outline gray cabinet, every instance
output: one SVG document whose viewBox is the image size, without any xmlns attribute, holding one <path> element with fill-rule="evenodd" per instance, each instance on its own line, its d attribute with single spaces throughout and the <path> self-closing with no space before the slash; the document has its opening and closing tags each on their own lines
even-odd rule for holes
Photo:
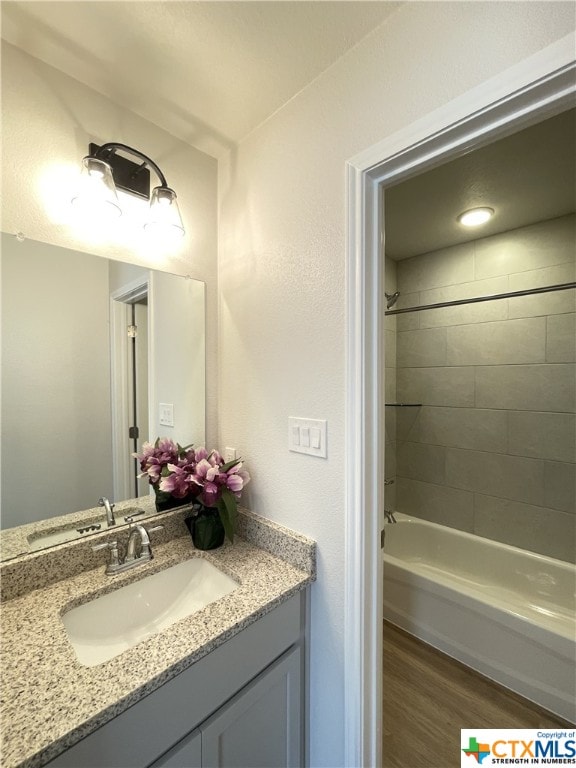
<svg viewBox="0 0 576 768">
<path fill-rule="evenodd" d="M 199 729 L 195 729 L 151 766 L 149 768 L 202 768 L 202 734 Z"/>
<path fill-rule="evenodd" d="M 298 768 L 302 765 L 301 692 L 301 655 L 299 646 L 295 646 L 267 669 L 196 729 L 189 734 L 158 760 L 149 768 Z"/>
<path fill-rule="evenodd" d="M 304 702 L 303 650 L 306 592 L 293 596 L 151 693 L 48 763 L 49 768 L 198 768 L 205 766 L 253 768 L 282 766 L 289 768 L 303 765 L 303 732 Z"/>
</svg>

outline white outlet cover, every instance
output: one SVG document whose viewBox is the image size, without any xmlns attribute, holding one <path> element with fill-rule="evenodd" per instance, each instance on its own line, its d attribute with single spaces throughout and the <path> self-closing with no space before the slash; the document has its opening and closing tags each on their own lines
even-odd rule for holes
<svg viewBox="0 0 576 768">
<path fill-rule="evenodd" d="M 235 448 L 227 447 L 225 447 L 224 452 L 224 462 L 227 463 L 237 458 L 237 452 Z"/>
<path fill-rule="evenodd" d="M 174 405 L 171 403 L 159 403 L 159 421 L 160 425 L 174 427 Z"/>
</svg>

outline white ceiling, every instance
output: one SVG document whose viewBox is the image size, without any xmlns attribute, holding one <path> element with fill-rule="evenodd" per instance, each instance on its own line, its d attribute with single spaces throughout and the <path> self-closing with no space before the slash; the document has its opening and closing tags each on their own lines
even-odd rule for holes
<svg viewBox="0 0 576 768">
<path fill-rule="evenodd" d="M 400 3 L 381 0 L 291 1 L 180 1 L 144 2 L 138 0 L 105 2 L 67 0 L 59 1 L 1 1 L 1 37 L 42 61 L 70 75 L 188 143 L 216 156 L 251 132 L 396 10 Z"/>
<path fill-rule="evenodd" d="M 240 141 L 393 13 L 402 3 L 385 0 L 184 0 L 87 0 L 0 0 L 1 37 L 37 58 L 75 78 L 183 140 L 216 157 Z M 477 238 L 479 230 L 465 230 L 456 223 L 456 215 L 471 206 L 487 205 L 496 209 L 496 217 L 482 229 L 482 237 L 575 211 L 576 128 L 574 111 L 551 119 L 405 181 L 386 191 L 386 253 L 396 260 Z"/>
<path fill-rule="evenodd" d="M 389 188 L 385 193 L 385 216 L 386 254 L 396 260 L 429 252 L 460 243 L 514 229 L 574 212 L 576 208 L 576 110 L 572 109 L 464 155 Z M 464 228 L 457 221 L 457 215 L 477 205 L 494 208 L 495 214 L 491 220 L 480 228 Z"/>
</svg>

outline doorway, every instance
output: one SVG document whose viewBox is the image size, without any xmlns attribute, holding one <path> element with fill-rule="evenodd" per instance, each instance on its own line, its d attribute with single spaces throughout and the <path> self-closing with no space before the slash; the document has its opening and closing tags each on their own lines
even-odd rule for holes
<svg viewBox="0 0 576 768">
<path fill-rule="evenodd" d="M 381 231 L 384 187 L 438 165 L 450 157 L 464 154 L 472 147 L 484 145 L 573 106 L 575 65 L 572 39 L 566 38 L 518 65 L 351 160 L 348 165 L 349 221 L 348 278 L 348 378 L 347 423 L 349 450 L 347 505 L 347 618 L 345 634 L 347 664 L 345 674 L 346 700 L 346 765 L 382 766 L 382 560 L 380 552 L 380 534 L 383 529 L 384 501 L 384 405 L 383 339 L 384 285 Z"/>
<path fill-rule="evenodd" d="M 142 280 L 125 286 L 111 294 L 111 349 L 112 371 L 112 418 L 114 485 L 114 499 L 136 498 L 148 494 L 149 490 L 147 480 L 139 478 L 139 465 L 133 454 L 141 452 L 143 442 L 149 439 L 149 354 L 148 321 L 148 280 Z"/>
</svg>

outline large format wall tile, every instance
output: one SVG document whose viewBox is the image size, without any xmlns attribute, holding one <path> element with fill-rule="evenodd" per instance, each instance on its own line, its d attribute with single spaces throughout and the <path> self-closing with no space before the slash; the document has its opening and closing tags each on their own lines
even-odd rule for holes
<svg viewBox="0 0 576 768">
<path fill-rule="evenodd" d="M 515 455 L 569 462 L 576 462 L 576 416 L 572 414 L 548 412 L 510 411 L 508 415 L 509 427 L 509 443 L 508 452 Z"/>
<path fill-rule="evenodd" d="M 397 393 L 399 401 L 404 402 L 421 403 L 429 405 L 442 405 L 458 407 L 474 406 L 474 368 L 456 367 L 411 368 L 397 368 Z"/>
<path fill-rule="evenodd" d="M 421 313 L 420 328 L 428 328 L 475 324 L 508 319 L 508 300 L 504 299 L 473 304 L 462 305 L 426 310 Z"/>
<path fill-rule="evenodd" d="M 575 311 L 576 307 L 576 293 L 574 289 L 547 293 L 529 295 L 520 297 L 513 297 L 509 299 L 509 318 L 520 318 L 562 314 Z"/>
<path fill-rule="evenodd" d="M 475 279 L 483 279 L 495 276 L 529 271 L 574 262 L 575 241 L 574 214 L 476 241 L 475 246 Z"/>
<path fill-rule="evenodd" d="M 445 463 L 446 449 L 440 446 L 397 441 L 397 475 L 430 483 L 445 484 Z"/>
<path fill-rule="evenodd" d="M 441 366 L 446 364 L 446 328 L 408 331 L 398 332 L 397 345 L 397 367 L 420 367 Z"/>
<path fill-rule="evenodd" d="M 534 318 L 451 327 L 447 329 L 447 365 L 500 365 L 545 362 L 546 327 L 546 318 Z"/>
<path fill-rule="evenodd" d="M 446 452 L 446 482 L 449 486 L 524 502 L 543 505 L 544 497 L 544 462 L 540 460 L 492 453 L 448 448 Z"/>
<path fill-rule="evenodd" d="M 429 304 L 471 298 L 483 297 L 485 296 L 504 293 L 509 290 L 509 280 L 508 276 L 501 276 L 484 280 L 478 280 L 421 291 L 420 298 L 422 304 Z"/>
<path fill-rule="evenodd" d="M 384 383 L 385 391 L 385 398 L 386 402 L 396 402 L 397 396 L 397 368 L 385 368 L 385 379 Z"/>
<path fill-rule="evenodd" d="M 549 317 L 547 321 L 546 352 L 546 361 L 553 363 L 564 363 L 576 361 L 576 314 L 572 313 L 568 314 Z"/>
<path fill-rule="evenodd" d="M 474 281 L 474 243 L 467 243 L 447 248 L 433 253 L 411 258 L 398 262 L 397 278 L 400 291 L 408 293 L 454 284 Z"/>
<path fill-rule="evenodd" d="M 508 277 L 510 291 L 515 291 L 574 282 L 576 279 L 576 263 L 574 258 L 571 263 L 567 263 L 555 266 L 513 274 Z"/>
<path fill-rule="evenodd" d="M 447 307 L 423 311 L 420 316 L 420 328 L 438 327 L 508 319 L 508 305 L 507 300 L 492 301 Z M 420 300 L 423 305 L 472 298 L 482 297 L 508 292 L 508 276 L 458 284 L 420 292 Z"/>
<path fill-rule="evenodd" d="M 418 329 L 420 326 L 419 320 L 420 312 L 409 312 L 411 313 L 402 314 L 395 316 L 391 316 L 386 319 L 388 320 L 395 317 L 397 325 L 397 331 L 414 330 Z M 421 306 L 420 293 L 401 293 L 401 294 L 398 298 L 396 303 L 392 309 L 396 309 Z"/>
<path fill-rule="evenodd" d="M 395 331 L 386 330 L 384 334 L 384 358 L 386 368 L 396 367 L 396 337 L 397 335 Z"/>
<path fill-rule="evenodd" d="M 473 532 L 474 497 L 472 493 L 448 487 L 400 477 L 397 480 L 396 496 L 398 511 L 437 523 L 468 532 Z"/>
<path fill-rule="evenodd" d="M 546 461 L 544 465 L 544 505 L 556 509 L 576 514 L 576 465 L 572 463 L 566 463 Z"/>
<path fill-rule="evenodd" d="M 508 417 L 506 411 L 468 408 L 434 407 L 424 406 L 414 414 L 400 414 L 397 430 L 398 439 L 407 441 L 503 453 L 508 451 Z"/>
<path fill-rule="evenodd" d="M 474 533 L 487 538 L 509 544 L 524 549 L 571 562 L 576 561 L 576 550 L 574 543 L 576 536 L 576 517 L 556 510 L 494 497 L 487 495 L 475 494 Z"/>
<path fill-rule="evenodd" d="M 479 367 L 475 368 L 475 378 L 476 406 L 482 408 L 541 411 L 552 411 L 573 413 L 576 409 L 576 381 L 574 365 L 554 364 L 556 365 L 510 365 Z"/>
</svg>

